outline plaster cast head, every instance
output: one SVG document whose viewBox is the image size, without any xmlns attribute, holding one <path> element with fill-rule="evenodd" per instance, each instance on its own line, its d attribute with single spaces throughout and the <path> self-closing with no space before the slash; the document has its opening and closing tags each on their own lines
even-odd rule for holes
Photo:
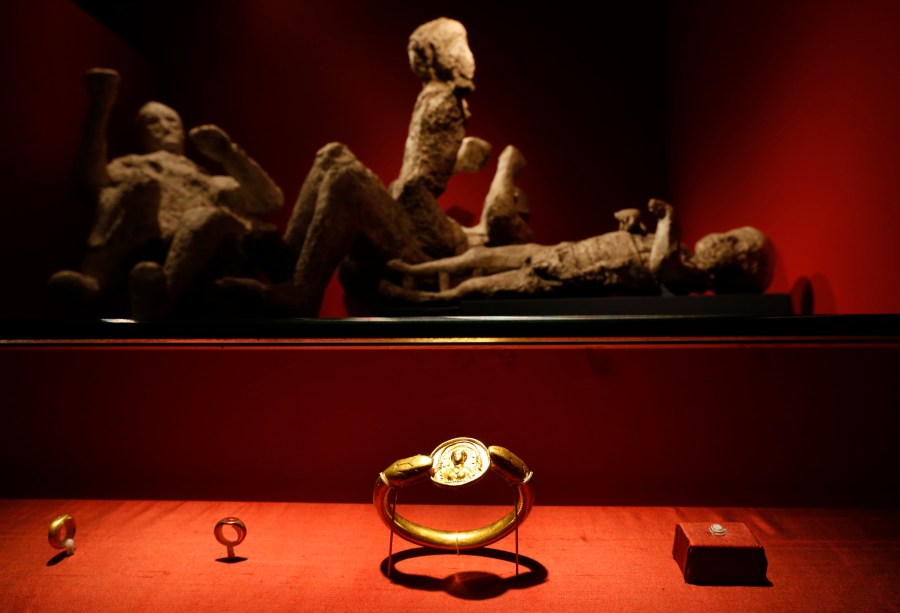
<svg viewBox="0 0 900 613">
<path fill-rule="evenodd" d="M 774 272 L 774 251 L 770 241 L 762 232 L 752 227 L 747 226 L 727 232 L 710 234 L 700 239 L 695 245 L 695 263 L 709 275 L 712 290 L 716 293 L 740 293 L 763 292 L 771 283 Z"/>
<path fill-rule="evenodd" d="M 140 145 L 145 152 L 152 152 L 162 150 L 180 154 L 184 154 L 185 135 L 184 128 L 179 114 L 173 109 L 161 103 L 152 101 L 145 104 L 138 112 L 136 120 Z"/>
<path fill-rule="evenodd" d="M 414 73 L 425 83 L 435 80 L 451 83 L 463 89 L 474 90 L 475 61 L 468 44 L 466 28 L 459 22 L 448 18 L 439 18 L 419 26 L 410 36 L 408 50 L 410 65 Z"/>
</svg>

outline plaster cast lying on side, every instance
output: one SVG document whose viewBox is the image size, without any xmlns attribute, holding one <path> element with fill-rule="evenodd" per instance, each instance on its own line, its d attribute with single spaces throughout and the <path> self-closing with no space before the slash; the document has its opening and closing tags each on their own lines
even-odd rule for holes
<svg viewBox="0 0 900 613">
<path fill-rule="evenodd" d="M 211 175 L 184 155 L 185 135 L 179 114 L 164 104 L 149 101 L 137 114 L 137 129 L 143 152 L 107 160 L 106 127 L 117 93 L 119 76 L 114 70 L 98 68 L 87 71 L 85 78 L 90 104 L 76 166 L 77 179 L 96 204 L 95 218 L 88 240 L 87 252 L 78 271 L 66 270 L 55 273 L 49 280 L 50 290 L 58 299 L 73 304 L 95 303 L 105 290 L 119 288 L 127 275 L 132 316 L 140 318 L 165 316 L 202 273 L 213 264 L 222 265 L 223 270 L 235 274 L 234 264 L 240 260 L 240 239 L 248 230 L 264 226 L 255 216 L 273 212 L 283 205 L 283 194 L 266 173 L 218 127 L 209 124 L 191 129 L 189 138 L 200 153 L 222 165 L 228 175 Z"/>
<path fill-rule="evenodd" d="M 489 297 L 507 295 L 548 295 L 563 294 L 586 295 L 659 293 L 661 284 L 674 293 L 713 291 L 717 293 L 763 292 L 768 286 L 773 276 L 773 250 L 766 236 L 754 227 L 744 227 L 721 234 L 711 234 L 698 241 L 693 254 L 681 243 L 672 206 L 660 200 L 650 200 L 649 209 L 657 219 L 656 233 L 647 233 L 636 208 L 617 212 L 620 230 L 578 241 L 548 246 L 529 244 L 474 248 L 460 255 L 424 263 L 409 263 L 399 260 L 389 261 L 389 267 L 399 275 L 399 280 L 382 279 L 379 288 L 382 294 L 397 300 L 418 303 L 441 303 L 468 297 Z"/>
</svg>

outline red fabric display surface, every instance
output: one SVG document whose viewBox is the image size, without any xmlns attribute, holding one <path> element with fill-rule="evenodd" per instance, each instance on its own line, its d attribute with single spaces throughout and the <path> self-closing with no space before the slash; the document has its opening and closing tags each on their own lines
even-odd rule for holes
<svg viewBox="0 0 900 613">
<path fill-rule="evenodd" d="M 726 522 L 722 524 L 705 522 L 691 522 L 676 525 L 673 555 L 687 582 L 700 585 L 707 584 L 734 585 L 762 585 L 766 583 L 767 560 L 762 546 L 745 524 L 738 522 Z"/>
<path fill-rule="evenodd" d="M 900 611 L 900 510 L 671 507 L 536 507 L 519 532 L 520 576 L 515 577 L 515 541 L 511 536 L 488 549 L 489 555 L 432 554 L 394 538 L 394 573 L 385 577 L 389 534 L 371 504 L 278 503 L 79 500 L 0 500 L 0 611 L 434 611 L 451 610 L 530 611 Z M 765 544 L 769 565 L 765 587 L 688 585 L 672 556 L 672 534 L 677 523 L 700 522 L 742 522 Z M 397 510 L 414 521 L 445 529 L 471 528 L 496 518 L 508 509 L 492 506 L 400 505 Z M 68 558 L 48 546 L 47 525 L 62 512 L 77 518 L 76 553 Z M 222 563 L 226 550 L 212 536 L 216 521 L 234 515 L 246 522 L 247 539 L 234 550 L 239 562 Z"/>
</svg>

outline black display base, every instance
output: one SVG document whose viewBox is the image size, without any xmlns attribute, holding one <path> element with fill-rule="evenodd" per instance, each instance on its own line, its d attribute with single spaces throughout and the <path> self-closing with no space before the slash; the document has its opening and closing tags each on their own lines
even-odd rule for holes
<svg viewBox="0 0 900 613">
<path fill-rule="evenodd" d="M 0 346 L 18 343 L 76 343 L 131 344 L 136 342 L 257 344 L 266 342 L 289 343 L 385 344 L 419 342 L 557 342 L 561 339 L 571 342 L 609 342 L 611 338 L 629 342 L 682 342 L 693 339 L 707 343 L 732 342 L 738 337 L 744 342 L 841 342 L 896 343 L 900 340 L 900 314 L 866 315 L 754 316 L 710 315 L 636 315 L 444 316 L 435 313 L 433 317 L 377 317 L 330 319 L 225 320 L 176 320 L 154 321 L 113 320 L 51 321 L 0 321 Z"/>
</svg>

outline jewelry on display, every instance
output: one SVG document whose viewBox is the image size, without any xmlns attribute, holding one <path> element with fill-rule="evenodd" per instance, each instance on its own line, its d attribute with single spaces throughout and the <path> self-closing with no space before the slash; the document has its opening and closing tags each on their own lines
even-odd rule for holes
<svg viewBox="0 0 900 613">
<path fill-rule="evenodd" d="M 708 530 L 711 534 L 715 536 L 724 536 L 728 534 L 727 529 L 722 526 L 722 525 L 718 523 L 714 523 L 709 526 Z"/>
<path fill-rule="evenodd" d="M 533 474 L 520 458 L 505 448 L 495 446 L 487 447 L 479 441 L 471 438 L 462 437 L 450 440 L 438 446 L 430 456 L 418 455 L 396 461 L 379 475 L 374 488 L 373 501 L 380 516 L 388 527 L 406 540 L 422 546 L 451 551 L 469 550 L 489 545 L 517 530 L 519 524 L 526 519 L 533 505 L 534 495 L 531 479 Z M 439 486 L 453 488 L 472 484 L 487 474 L 488 467 L 493 469 L 518 491 L 514 509 L 493 523 L 468 531 L 443 531 L 414 523 L 395 512 L 396 496 L 400 488 L 428 479 Z"/>
<path fill-rule="evenodd" d="M 68 514 L 64 514 L 59 516 L 50 523 L 48 534 L 49 544 L 56 549 L 66 549 L 66 555 L 73 555 L 75 551 L 74 537 L 76 530 L 76 524 L 74 518 Z"/>
<path fill-rule="evenodd" d="M 235 558 L 234 547 L 242 543 L 246 536 L 247 532 L 247 528 L 243 521 L 236 517 L 227 517 L 218 521 L 215 527 L 214 532 L 216 540 L 227 548 L 227 558 Z M 232 526 L 238 537 L 234 540 L 228 540 L 224 535 L 223 531 L 226 526 Z"/>
</svg>

